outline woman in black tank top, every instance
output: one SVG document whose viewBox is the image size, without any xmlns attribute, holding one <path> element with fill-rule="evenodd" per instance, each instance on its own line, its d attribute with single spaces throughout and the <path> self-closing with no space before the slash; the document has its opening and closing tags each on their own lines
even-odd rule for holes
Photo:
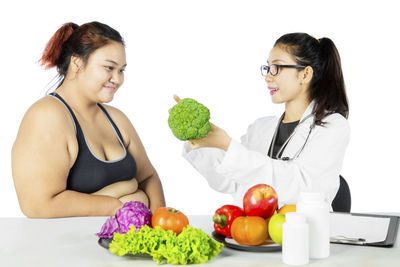
<svg viewBox="0 0 400 267">
<path fill-rule="evenodd" d="M 126 201 L 142 201 L 152 210 L 165 205 L 162 185 L 157 173 L 148 158 L 141 142 L 134 128 L 127 117 L 117 109 L 101 104 L 110 102 L 123 82 L 126 62 L 124 42 L 119 33 L 107 25 L 97 22 L 91 22 L 79 26 L 73 23 L 66 23 L 56 32 L 47 45 L 40 62 L 47 68 L 57 67 L 59 75 L 59 85 L 54 92 L 36 102 L 27 112 L 22 122 L 12 151 L 13 175 L 16 189 L 21 208 L 25 215 L 32 217 L 101 216 L 112 216 Z"/>
<path fill-rule="evenodd" d="M 77 119 L 73 112 L 66 102 L 56 93 L 50 93 L 53 96 L 63 103 L 68 110 L 73 120 L 76 131 L 76 135 L 79 149 L 77 157 L 73 166 L 70 170 L 67 181 L 67 189 L 87 193 L 93 193 L 113 183 L 126 180 L 129 180 L 136 176 L 136 164 L 135 160 L 132 156 L 126 149 L 123 143 L 121 134 L 110 116 L 104 107 L 100 104 L 98 104 L 99 108 L 105 113 L 116 134 L 121 145 L 124 149 L 124 156 L 119 159 L 108 161 L 100 159 L 92 152 L 87 142 L 83 132 Z"/>
</svg>

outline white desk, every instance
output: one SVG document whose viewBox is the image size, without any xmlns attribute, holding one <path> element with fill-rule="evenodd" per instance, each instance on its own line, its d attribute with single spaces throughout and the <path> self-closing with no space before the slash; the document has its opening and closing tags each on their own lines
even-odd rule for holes
<svg viewBox="0 0 400 267">
<path fill-rule="evenodd" d="M 32 266 L 49 267 L 60 266 L 77 267 L 82 266 L 86 267 L 95 266 L 103 267 L 144 266 L 159 266 L 152 259 L 135 256 L 129 256 L 119 257 L 114 255 L 97 243 L 98 239 L 95 233 L 99 231 L 106 219 L 105 217 L 81 217 L 77 218 L 49 219 L 9 218 L 0 218 L 0 227 L 2 234 L 2 240 L 0 246 L 0 266 L 7 267 L 17 267 Z M 309 266 L 331 266 L 350 267 L 361 266 L 400 266 L 400 258 L 399 235 L 394 248 L 381 248 L 331 244 L 331 257 L 321 260 L 310 260 Z M 249 266 L 289 266 L 282 263 L 281 258 L 281 252 L 247 252 L 230 249 L 225 247 L 219 255 L 207 263 L 205 266 L 236 266 L 240 267 Z M 213 229 L 211 216 L 189 216 L 190 223 L 196 228 L 200 228 L 210 235 Z"/>
</svg>

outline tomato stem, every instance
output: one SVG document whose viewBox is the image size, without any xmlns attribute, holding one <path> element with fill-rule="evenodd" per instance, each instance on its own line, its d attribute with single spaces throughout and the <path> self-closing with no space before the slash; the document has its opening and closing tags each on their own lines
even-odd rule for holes
<svg viewBox="0 0 400 267">
<path fill-rule="evenodd" d="M 168 210 L 167 208 L 168 212 L 175 213 L 180 213 L 180 211 L 173 208 L 168 208 Z"/>
</svg>

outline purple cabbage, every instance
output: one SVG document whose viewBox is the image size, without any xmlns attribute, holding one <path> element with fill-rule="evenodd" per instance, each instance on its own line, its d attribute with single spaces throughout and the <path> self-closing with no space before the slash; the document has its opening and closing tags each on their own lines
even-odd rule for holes
<svg viewBox="0 0 400 267">
<path fill-rule="evenodd" d="M 109 217 L 105 223 L 103 225 L 100 232 L 96 234 L 99 238 L 113 238 L 114 231 L 115 232 L 119 232 L 119 227 L 116 218 L 112 217 Z"/>
<path fill-rule="evenodd" d="M 113 238 L 114 232 L 124 234 L 130 230 L 131 225 L 135 226 L 136 231 L 140 230 L 143 225 L 151 226 L 151 218 L 152 214 L 150 210 L 141 202 L 136 201 L 132 201 L 124 204 L 122 208 L 117 211 L 115 217 L 109 217 L 102 227 L 100 232 L 96 234 L 99 238 Z"/>
</svg>

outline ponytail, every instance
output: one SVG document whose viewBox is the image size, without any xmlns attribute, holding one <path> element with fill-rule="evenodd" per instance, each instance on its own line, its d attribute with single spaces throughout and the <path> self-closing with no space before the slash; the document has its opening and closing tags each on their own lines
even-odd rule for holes
<svg viewBox="0 0 400 267">
<path fill-rule="evenodd" d="M 42 56 L 39 61 L 41 66 L 43 66 L 47 69 L 57 66 L 58 61 L 61 54 L 63 44 L 65 43 L 72 34 L 74 30 L 78 28 L 79 26 L 71 22 L 70 23 L 66 23 L 59 28 L 52 37 L 47 44 L 45 48 Z"/>
<path fill-rule="evenodd" d="M 298 65 L 311 66 L 313 69 L 313 75 L 309 89 L 309 97 L 316 102 L 313 111 L 315 118 L 316 125 L 324 125 L 323 119 L 327 116 L 334 113 L 338 113 L 348 119 L 349 110 L 340 58 L 338 51 L 331 39 L 327 38 L 322 38 L 318 40 L 311 36 L 305 33 L 292 33 L 284 35 L 277 40 L 274 46 L 279 45 L 289 53 L 293 55 Z"/>
<path fill-rule="evenodd" d="M 311 83 L 310 90 L 310 98 L 316 100 L 316 104 L 314 108 L 315 119 L 317 124 L 323 124 L 322 119 L 330 114 L 337 113 L 341 114 L 343 117 L 348 118 L 349 109 L 348 106 L 348 102 L 345 89 L 345 85 L 341 65 L 341 60 L 337 49 L 331 39 L 327 38 L 321 38 L 319 41 L 320 48 L 319 49 L 319 56 L 322 67 L 320 78 Z"/>
</svg>

